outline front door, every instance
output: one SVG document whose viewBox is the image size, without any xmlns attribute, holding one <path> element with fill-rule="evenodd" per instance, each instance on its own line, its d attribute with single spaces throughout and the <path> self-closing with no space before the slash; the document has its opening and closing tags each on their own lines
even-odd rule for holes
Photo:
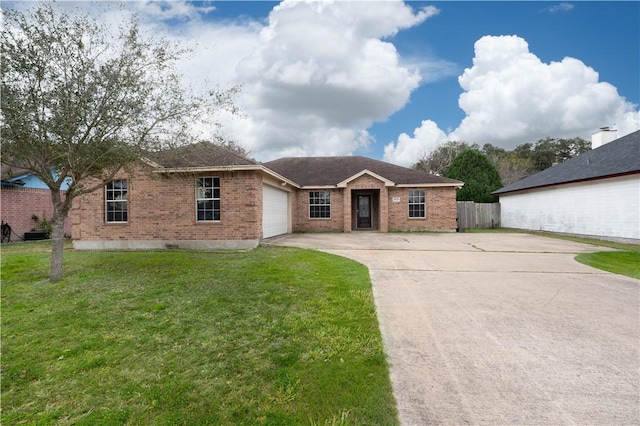
<svg viewBox="0 0 640 426">
<path fill-rule="evenodd" d="M 372 225 L 371 220 L 371 195 L 357 195 L 357 228 L 371 228 Z"/>
</svg>

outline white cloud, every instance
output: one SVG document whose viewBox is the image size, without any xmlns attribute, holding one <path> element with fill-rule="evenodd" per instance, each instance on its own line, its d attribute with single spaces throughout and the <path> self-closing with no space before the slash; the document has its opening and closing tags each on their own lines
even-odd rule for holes
<svg viewBox="0 0 640 426">
<path fill-rule="evenodd" d="M 394 45 L 383 40 L 402 29 L 417 25 L 438 12 L 432 6 L 416 13 L 402 2 L 311 2 L 284 1 L 270 12 L 268 25 L 260 32 L 260 43 L 256 50 L 238 65 L 238 79 L 244 83 L 241 103 L 249 117 L 245 126 L 259 131 L 245 132 L 245 142 L 258 159 L 267 160 L 289 152 L 298 155 L 346 155 L 368 144 L 370 137 L 365 130 L 376 121 L 384 120 L 406 104 L 412 91 L 419 86 L 421 78 L 419 72 L 402 64 Z"/>
<path fill-rule="evenodd" d="M 626 101 L 611 84 L 599 81 L 598 73 L 577 59 L 567 57 L 559 62 L 544 63 L 529 50 L 526 40 L 516 36 L 484 36 L 475 43 L 475 54 L 472 67 L 465 70 L 459 78 L 460 87 L 465 91 L 459 96 L 459 105 L 466 115 L 458 127 L 447 136 L 447 140 L 460 140 L 481 145 L 487 142 L 510 150 L 520 143 L 534 142 L 547 136 L 558 137 L 572 137 L 579 136 L 589 139 L 592 132 L 605 125 L 617 127 L 621 136 L 640 128 L 640 114 L 636 106 Z M 423 151 L 432 147 L 437 138 L 417 138 L 407 139 L 401 135 L 396 143 L 388 145 L 384 153 L 389 152 L 389 161 L 406 162 L 402 157 L 397 159 L 392 155 L 397 151 Z"/>
<path fill-rule="evenodd" d="M 385 146 L 383 160 L 396 164 L 405 166 L 409 166 L 415 163 L 427 153 L 434 149 L 439 145 L 447 141 L 447 135 L 438 127 L 436 123 L 430 120 L 423 120 L 420 127 L 414 130 L 413 137 L 403 133 L 398 137 L 397 143 L 390 143 Z"/>
<path fill-rule="evenodd" d="M 152 1 L 146 0 L 133 2 L 137 10 L 151 18 L 163 20 L 174 20 L 172 19 L 186 20 L 199 19 L 202 14 L 213 12 L 215 8 L 209 0 L 198 4 L 182 0 L 156 0 Z"/>
<path fill-rule="evenodd" d="M 443 74 L 451 74 L 452 64 L 436 60 L 404 61 L 388 38 L 400 31 L 420 24 L 440 12 L 432 5 L 416 11 L 402 1 L 283 1 L 272 10 L 265 23 L 245 17 L 240 21 L 207 19 L 217 13 L 211 3 L 198 4 L 181 1 L 106 3 L 58 3 L 54 6 L 68 11 L 88 12 L 114 31 L 135 13 L 140 17 L 142 34 L 156 35 L 194 50 L 177 66 L 186 87 L 199 91 L 207 87 L 229 87 L 240 83 L 242 90 L 237 102 L 246 115 L 239 118 L 222 111 L 214 118 L 223 123 L 224 133 L 248 149 L 255 158 L 264 161 L 285 155 L 348 155 L 359 149 L 366 149 L 373 140 L 367 129 L 375 122 L 385 120 L 406 105 L 412 92 L 424 81 L 432 81 Z M 194 128 L 201 138 L 218 130 L 207 123 L 195 123 Z"/>
<path fill-rule="evenodd" d="M 518 36 L 485 36 L 476 42 L 473 67 L 466 70 L 459 78 L 459 83 L 465 91 L 459 98 L 459 105 L 467 115 L 451 136 L 471 142 L 491 142 L 498 145 L 509 147 L 522 142 L 549 136 L 557 137 L 590 135 L 598 127 L 614 123 L 619 126 L 621 133 L 637 129 L 626 127 L 638 113 L 636 107 L 619 95 L 616 88 L 607 82 L 600 82 L 598 73 L 577 59 L 566 57 L 560 62 L 544 63 L 529 51 L 527 42 Z"/>
<path fill-rule="evenodd" d="M 574 9 L 574 5 L 566 2 L 562 3 L 557 4 L 550 6 L 549 6 L 543 9 L 542 12 L 556 13 L 572 11 L 570 10 Z"/>
</svg>

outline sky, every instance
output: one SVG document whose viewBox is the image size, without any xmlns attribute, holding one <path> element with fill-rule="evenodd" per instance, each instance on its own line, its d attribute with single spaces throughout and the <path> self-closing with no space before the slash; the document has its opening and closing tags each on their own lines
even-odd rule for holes
<svg viewBox="0 0 640 426">
<path fill-rule="evenodd" d="M 58 2 L 55 7 L 86 11 L 113 27 L 128 15 L 136 12 L 147 34 L 162 35 L 194 49 L 178 66 L 186 85 L 194 91 L 242 85 L 236 103 L 244 113 L 238 117 L 222 111 L 218 117 L 225 136 L 238 142 L 259 162 L 290 156 L 361 155 L 409 167 L 448 139 L 510 148 L 547 137 L 589 137 L 602 126 L 611 126 L 622 136 L 640 128 L 640 1 L 614 2 L 455 1 L 437 2 L 409 1 L 229 1 L 191 2 L 180 1 Z M 211 129 L 198 129 L 206 137 Z M 23 3 L 17 7 L 30 7 L 35 3 Z"/>
</svg>

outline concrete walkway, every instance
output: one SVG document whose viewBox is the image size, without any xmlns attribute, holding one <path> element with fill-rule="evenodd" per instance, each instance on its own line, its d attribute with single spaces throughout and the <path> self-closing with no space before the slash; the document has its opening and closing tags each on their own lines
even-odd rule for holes
<svg viewBox="0 0 640 426">
<path fill-rule="evenodd" d="M 349 234 L 294 234 L 275 239 L 272 244 L 318 249 L 357 260 L 369 267 L 381 331 L 388 356 L 393 387 L 402 425 L 457 424 L 511 425 L 516 424 L 578 424 L 603 425 L 640 424 L 640 292 L 639 281 L 590 268 L 574 261 L 575 254 L 603 250 L 592 246 L 526 234 L 391 234 L 354 232 Z"/>
</svg>

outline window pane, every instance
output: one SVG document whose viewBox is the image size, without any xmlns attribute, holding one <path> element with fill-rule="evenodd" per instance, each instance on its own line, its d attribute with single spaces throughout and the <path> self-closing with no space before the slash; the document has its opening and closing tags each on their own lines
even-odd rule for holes
<svg viewBox="0 0 640 426">
<path fill-rule="evenodd" d="M 408 213 L 410 218 L 426 218 L 426 199 L 424 190 L 409 190 L 408 205 Z"/>
<path fill-rule="evenodd" d="M 330 192 L 326 191 L 309 191 L 309 218 L 330 218 Z"/>
<path fill-rule="evenodd" d="M 114 180 L 105 185 L 105 218 L 107 222 L 126 222 L 128 218 L 127 209 L 128 209 L 127 198 L 128 193 L 127 188 L 127 180 Z"/>
<path fill-rule="evenodd" d="M 196 207 L 197 212 L 196 217 L 198 221 L 207 221 L 220 220 L 220 190 L 219 186 L 220 182 L 219 178 L 210 177 L 196 178 Z"/>
</svg>

